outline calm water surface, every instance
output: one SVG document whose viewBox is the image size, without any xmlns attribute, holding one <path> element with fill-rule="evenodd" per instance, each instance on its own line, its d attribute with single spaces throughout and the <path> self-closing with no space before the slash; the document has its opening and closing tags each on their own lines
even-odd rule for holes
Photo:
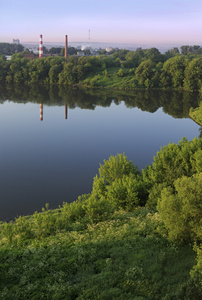
<svg viewBox="0 0 202 300">
<path fill-rule="evenodd" d="M 72 202 L 80 195 L 91 191 L 93 178 L 98 172 L 99 164 L 112 155 L 125 152 L 126 156 L 141 169 L 152 162 L 153 157 L 160 148 L 170 142 L 176 143 L 184 136 L 189 140 L 199 136 L 199 126 L 188 118 L 188 111 L 191 106 L 196 106 L 198 101 L 197 95 L 181 93 L 151 92 L 119 92 L 80 91 L 58 88 L 53 89 L 31 88 L 1 89 L 0 98 L 0 220 L 7 220 L 19 215 L 30 214 L 41 209 L 46 203 L 50 203 L 50 208 L 55 208 L 62 205 L 63 201 Z M 40 104 L 43 104 L 43 121 L 40 120 Z"/>
</svg>

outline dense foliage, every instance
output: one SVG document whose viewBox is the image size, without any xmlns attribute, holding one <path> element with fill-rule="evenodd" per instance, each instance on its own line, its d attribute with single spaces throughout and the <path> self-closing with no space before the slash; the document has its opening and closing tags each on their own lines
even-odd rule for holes
<svg viewBox="0 0 202 300">
<path fill-rule="evenodd" d="M 13 44 L 9 43 L 0 43 L 0 56 L 3 55 L 12 55 L 16 53 L 21 52 L 25 49 L 24 48 L 21 44 L 11 43 Z"/>
<path fill-rule="evenodd" d="M 152 164 L 140 172 L 124 154 L 113 155 L 100 166 L 99 171 L 93 181 L 92 193 L 81 196 L 71 204 L 65 203 L 56 210 L 49 210 L 48 205 L 40 213 L 36 213 L 32 216 L 18 217 L 13 221 L 0 223 L 0 280 L 0 299 L 125 299 L 176 299 L 199 300 L 202 296 L 202 250 L 201 246 L 202 234 L 202 140 L 196 138 L 190 142 L 184 139 L 177 144 L 170 144 L 162 148 L 156 155 Z"/>
<path fill-rule="evenodd" d="M 200 102 L 199 107 L 198 107 L 194 109 L 193 108 L 192 106 L 190 109 L 190 110 L 189 114 L 192 119 L 201 126 L 202 126 L 202 102 Z"/>
<path fill-rule="evenodd" d="M 202 61 L 202 49 L 198 46 L 181 46 L 181 53 L 175 48 L 168 51 L 162 55 L 157 48 L 145 49 L 138 48 L 136 51 L 122 50 L 116 49 L 107 55 L 87 56 L 81 57 L 73 55 L 69 55 L 67 61 L 61 56 L 56 57 L 52 56 L 31 60 L 24 58 L 24 53 L 18 53 L 13 55 L 11 61 L 6 61 L 5 57 L 0 57 L 0 81 L 19 84 L 24 83 L 31 84 L 35 83 L 73 85 L 93 86 L 100 86 L 118 88 L 159 88 L 166 89 L 170 88 L 179 89 L 185 89 L 191 91 L 201 91 L 202 83 L 201 67 Z M 49 53 L 61 53 L 62 49 L 52 48 Z M 69 51 L 73 54 L 76 54 L 70 47 Z"/>
</svg>

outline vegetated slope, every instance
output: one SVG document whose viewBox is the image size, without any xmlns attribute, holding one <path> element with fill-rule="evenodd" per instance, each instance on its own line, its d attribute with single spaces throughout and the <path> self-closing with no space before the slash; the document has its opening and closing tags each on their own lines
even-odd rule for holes
<svg viewBox="0 0 202 300">
<path fill-rule="evenodd" d="M 190 282 L 189 273 L 195 263 L 195 255 L 190 246 L 180 247 L 174 245 L 159 234 L 157 228 L 160 222 L 158 214 L 154 214 L 145 209 L 138 209 L 132 213 L 121 211 L 114 212 L 108 220 L 90 224 L 82 220 L 73 222 L 69 226 L 69 230 L 59 231 L 52 236 L 36 239 L 26 245 L 1 245 L 0 258 L 1 266 L 0 299 L 110 299 L 135 299 L 135 297 L 142 297 L 139 299 L 163 299 L 173 294 L 183 294 L 182 290 L 187 288 L 194 289 L 194 285 Z"/>
<path fill-rule="evenodd" d="M 201 228 L 202 196 L 202 140 L 196 139 L 189 142 L 185 138 L 178 144 L 170 144 L 161 149 L 150 166 L 141 172 L 123 155 L 112 156 L 100 166 L 99 173 L 94 179 L 93 186 L 91 194 L 80 196 L 78 200 L 70 204 L 65 203 L 58 210 L 49 210 L 47 205 L 40 213 L 36 213 L 32 216 L 19 217 L 13 222 L 1 223 L 0 247 L 0 299 L 136 299 L 201 299 L 202 293 L 202 253 L 201 244 L 202 232 Z"/>
<path fill-rule="evenodd" d="M 199 106 L 200 107 L 194 108 L 196 109 L 191 108 L 189 114 L 192 119 L 198 124 L 201 126 L 202 126 L 202 101 Z"/>
</svg>

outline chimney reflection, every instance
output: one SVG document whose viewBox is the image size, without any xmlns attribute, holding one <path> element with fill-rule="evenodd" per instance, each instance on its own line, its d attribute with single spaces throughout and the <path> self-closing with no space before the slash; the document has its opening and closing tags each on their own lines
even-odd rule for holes
<svg viewBox="0 0 202 300">
<path fill-rule="evenodd" d="M 66 103 L 65 105 L 65 119 L 69 118 L 68 117 L 68 109 Z"/>
<path fill-rule="evenodd" d="M 40 121 L 43 121 L 43 104 L 40 104 Z"/>
<path fill-rule="evenodd" d="M 43 121 L 43 104 L 40 104 L 40 121 Z M 68 107 L 65 103 L 65 119 L 68 119 Z"/>
</svg>

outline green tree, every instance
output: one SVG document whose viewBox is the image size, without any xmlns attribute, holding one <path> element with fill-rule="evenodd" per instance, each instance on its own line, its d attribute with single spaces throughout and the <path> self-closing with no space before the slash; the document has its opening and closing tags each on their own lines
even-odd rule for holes
<svg viewBox="0 0 202 300">
<path fill-rule="evenodd" d="M 130 173 L 135 174 L 140 174 L 136 166 L 135 168 L 132 162 L 132 161 L 127 160 L 127 157 L 124 155 L 126 154 L 118 154 L 115 156 L 110 156 L 108 160 L 104 160 L 104 165 L 100 164 L 99 173 L 100 178 L 103 178 L 105 183 L 108 184 L 112 183 L 114 180 L 119 179 L 123 177 L 123 175 L 129 175 Z"/>
<path fill-rule="evenodd" d="M 202 217 L 201 219 L 202 211 L 202 204 L 201 200 L 202 198 L 202 172 L 195 174 L 191 177 L 184 176 L 177 179 L 174 183 L 174 189 L 170 188 L 166 188 L 162 191 L 161 196 L 158 202 L 157 208 L 168 232 L 169 238 L 174 241 L 201 241 L 202 239 Z"/>
<path fill-rule="evenodd" d="M 198 287 L 202 295 L 202 244 L 201 244 L 197 246 L 195 244 L 194 250 L 195 250 L 197 254 L 197 258 L 196 259 L 197 263 L 191 271 L 190 273 L 191 277 L 194 281 L 194 284 Z"/>
<path fill-rule="evenodd" d="M 143 177 L 144 182 L 148 184 L 148 189 L 150 186 L 149 194 L 148 207 L 155 207 L 157 203 L 158 198 L 160 197 L 161 189 L 166 186 L 173 188 L 174 184 L 174 181 L 183 176 L 191 177 L 194 174 L 202 172 L 202 139 L 194 138 L 190 143 L 187 139 L 183 138 L 178 144 L 170 143 L 166 146 L 162 147 L 161 149 L 154 158 L 153 163 L 142 171 Z"/>
<path fill-rule="evenodd" d="M 117 73 L 117 74 L 119 77 L 123 77 L 124 75 L 123 69 L 121 68 L 120 68 Z"/>
<path fill-rule="evenodd" d="M 155 66 L 154 62 L 151 62 L 153 61 L 149 59 L 141 62 L 141 63 L 137 68 L 135 72 L 135 77 L 138 81 L 139 86 L 152 87 L 152 77 L 154 76 L 155 72 L 154 68 Z"/>
<path fill-rule="evenodd" d="M 141 62 L 144 55 L 144 52 L 137 49 L 136 51 L 129 51 L 126 55 L 125 60 L 126 58 L 126 64 L 127 62 L 126 66 L 129 67 L 134 67 L 134 68 L 138 67 Z"/>
<path fill-rule="evenodd" d="M 171 143 L 161 148 L 161 150 L 157 152 L 157 154 L 154 158 L 152 165 L 151 165 L 143 171 L 144 175 L 153 183 L 165 183 L 168 185 L 172 186 L 174 181 L 179 178 L 183 176 L 191 176 L 196 173 L 202 172 L 202 166 L 200 162 L 202 158 L 202 139 L 195 138 L 189 142 L 185 137 L 177 144 Z"/>
<path fill-rule="evenodd" d="M 112 55 L 113 58 L 116 59 L 118 58 L 120 60 L 125 60 L 126 58 L 126 56 L 129 51 L 130 50 L 122 49 L 116 49 L 116 50 Z"/>
<path fill-rule="evenodd" d="M 184 88 L 191 91 L 198 90 L 202 87 L 202 59 L 200 56 L 199 58 L 195 58 L 189 62 L 188 66 L 186 67 L 185 74 L 184 84 Z"/>
<path fill-rule="evenodd" d="M 165 74 L 169 77 L 168 82 L 172 84 L 170 85 L 175 88 L 182 88 L 183 86 L 185 74 L 185 69 L 188 63 L 188 61 L 186 57 L 184 56 L 176 56 L 169 59 L 164 63 L 163 68 L 164 74 Z M 165 82 L 164 80 L 164 85 L 166 85 Z"/>
<path fill-rule="evenodd" d="M 93 182 L 92 196 L 98 199 L 104 199 L 108 200 L 112 207 L 121 208 L 130 210 L 135 207 L 145 205 L 148 196 L 146 184 L 143 181 L 141 174 L 131 161 L 127 160 L 127 157 L 123 154 L 117 154 L 117 156 L 110 156 L 109 160 L 104 160 L 104 165 L 100 164 L 99 172 L 99 176 L 96 175 Z"/>
<path fill-rule="evenodd" d="M 186 55 L 190 52 L 190 46 L 188 45 L 184 45 L 182 46 L 181 47 L 181 54 Z"/>
<path fill-rule="evenodd" d="M 123 177 L 118 179 L 114 181 L 109 185 L 107 187 L 107 191 L 105 195 L 106 199 L 108 199 L 115 207 L 123 209 L 132 210 L 134 207 L 141 206 L 145 205 L 147 198 L 147 192 L 145 183 L 143 181 L 141 176 L 130 173 L 129 175 L 123 175 Z"/>
<path fill-rule="evenodd" d="M 146 59 L 152 60 L 151 61 L 156 63 L 164 61 L 164 57 L 157 48 L 149 48 L 151 49 L 146 49 L 145 51 L 145 55 Z"/>
<path fill-rule="evenodd" d="M 94 177 L 92 193 L 95 194 L 100 197 L 104 195 L 106 191 L 106 187 L 112 183 L 114 181 L 120 179 L 125 175 L 133 174 L 135 175 L 139 175 L 140 173 L 137 168 L 138 167 L 134 167 L 133 163 L 131 161 L 127 160 L 127 157 L 123 154 L 117 154 L 117 156 L 111 156 L 110 155 L 109 160 L 104 160 L 104 164 L 100 164 L 99 172 L 99 176 L 97 175 Z"/>
<path fill-rule="evenodd" d="M 6 81 L 10 83 L 11 82 L 18 84 L 27 82 L 27 61 L 24 57 L 22 53 L 18 53 L 20 54 L 14 54 L 11 59 L 9 65 L 9 69 L 7 73 Z"/>
<path fill-rule="evenodd" d="M 10 62 L 8 62 L 7 63 L 6 58 L 5 56 L 1 56 L 0 59 L 0 82 L 6 81 L 5 80 L 5 79 L 8 73 L 10 66 Z"/>
<path fill-rule="evenodd" d="M 72 47 L 68 47 L 68 55 L 76 55 L 78 50 L 76 48 Z M 62 48 L 60 52 L 60 56 L 64 56 L 65 52 L 65 48 Z"/>
<path fill-rule="evenodd" d="M 72 71 L 73 69 L 73 65 L 74 67 L 73 63 L 69 63 L 69 62 L 64 64 L 64 67 L 62 71 L 59 75 L 59 84 L 65 84 L 70 85 L 74 83 L 75 81 L 73 77 Z"/>
<path fill-rule="evenodd" d="M 180 53 L 178 48 L 177 47 L 173 47 L 175 48 L 166 51 L 165 54 L 166 60 L 179 54 Z"/>
<path fill-rule="evenodd" d="M 53 83 L 57 84 L 59 79 L 59 75 L 62 70 L 63 67 L 61 63 L 61 65 L 56 65 L 58 64 L 51 66 L 50 70 L 49 71 L 49 80 L 51 84 Z"/>
<path fill-rule="evenodd" d="M 64 48 L 60 47 L 52 47 L 49 49 L 49 53 L 52 54 L 60 54 L 62 49 Z"/>
<path fill-rule="evenodd" d="M 20 44 L 8 43 L 0 43 L 0 55 L 12 55 L 16 53 L 23 52 L 24 48 L 25 47 Z"/>
</svg>

